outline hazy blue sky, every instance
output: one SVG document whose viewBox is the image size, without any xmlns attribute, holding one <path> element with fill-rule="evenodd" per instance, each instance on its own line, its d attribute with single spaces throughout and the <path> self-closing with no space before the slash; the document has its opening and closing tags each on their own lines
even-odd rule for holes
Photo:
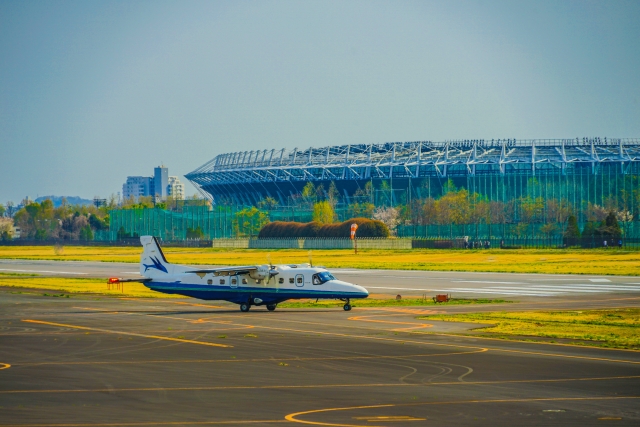
<svg viewBox="0 0 640 427">
<path fill-rule="evenodd" d="M 10 1 L 0 0 L 0 202 L 44 195 L 106 196 L 120 191 L 127 175 L 151 175 L 153 167 L 164 161 L 172 175 L 184 175 L 220 153 L 241 150 L 319 146 L 338 144 L 463 138 L 640 137 L 640 1 L 354 1 Z"/>
</svg>

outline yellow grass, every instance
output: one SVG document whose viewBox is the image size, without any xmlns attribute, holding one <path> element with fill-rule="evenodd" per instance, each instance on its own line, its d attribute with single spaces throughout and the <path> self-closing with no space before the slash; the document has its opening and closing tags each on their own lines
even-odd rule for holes
<svg viewBox="0 0 640 427">
<path fill-rule="evenodd" d="M 475 313 L 450 315 L 441 314 L 428 316 L 423 319 L 490 324 L 494 326 L 478 330 L 480 334 L 505 339 L 520 339 L 528 337 L 536 337 L 553 338 L 576 344 L 591 345 L 618 348 L 640 349 L 640 308 L 625 308 L 621 309 L 587 310 L 579 311 L 545 311 L 518 313 L 506 312 Z"/>
<path fill-rule="evenodd" d="M 605 275 L 640 275 L 640 252 L 625 251 L 616 249 L 568 250 L 446 250 L 415 249 L 411 250 L 361 250 L 357 256 L 350 250 L 313 250 L 313 264 L 333 268 L 355 268 L 493 272 L 572 274 Z M 235 265 L 265 264 L 268 253 L 274 263 L 308 263 L 308 250 L 284 250 L 169 248 L 164 248 L 165 253 L 170 262 L 182 264 Z M 67 246 L 58 255 L 52 246 L 32 247 L 16 247 L 0 246 L 0 259 L 33 259 L 123 262 L 139 263 L 140 247 L 89 247 Z"/>
<path fill-rule="evenodd" d="M 90 279 L 47 277 L 0 275 L 0 287 L 4 287 L 34 289 L 60 292 L 70 294 L 76 294 L 81 293 L 133 297 L 166 298 L 180 298 L 180 296 L 174 296 L 153 291 L 147 288 L 143 284 L 134 282 L 124 283 L 123 291 L 119 289 L 107 290 L 106 279 Z M 58 293 L 50 293 L 51 296 L 65 296 Z"/>
</svg>

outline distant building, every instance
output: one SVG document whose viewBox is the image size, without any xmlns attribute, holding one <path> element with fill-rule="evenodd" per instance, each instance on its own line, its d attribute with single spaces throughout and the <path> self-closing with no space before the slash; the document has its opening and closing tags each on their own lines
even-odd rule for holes
<svg viewBox="0 0 640 427">
<path fill-rule="evenodd" d="M 157 200 L 163 200 L 170 196 L 176 199 L 180 200 L 184 199 L 184 186 L 176 176 L 168 177 L 168 168 L 163 165 L 155 168 L 153 177 L 133 176 L 127 177 L 127 181 L 123 186 L 123 200 L 131 198 L 137 199 L 141 197 L 152 196 Z"/>
<path fill-rule="evenodd" d="M 153 178 L 149 177 L 135 176 L 128 176 L 126 182 L 123 186 L 123 198 L 126 200 L 130 198 L 138 199 L 140 197 L 147 196 L 151 195 L 152 188 L 154 188 L 153 182 Z"/>
<path fill-rule="evenodd" d="M 153 195 L 161 199 L 165 199 L 167 197 L 168 189 L 168 168 L 162 166 L 154 167 L 154 184 Z"/>
<path fill-rule="evenodd" d="M 184 186 L 181 182 L 177 176 L 170 176 L 168 180 L 168 196 L 171 196 L 175 200 L 184 200 Z"/>
</svg>

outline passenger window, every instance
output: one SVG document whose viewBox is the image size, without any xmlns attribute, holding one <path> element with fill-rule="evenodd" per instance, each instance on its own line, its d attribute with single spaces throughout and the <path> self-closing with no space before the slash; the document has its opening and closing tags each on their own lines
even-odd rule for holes
<svg viewBox="0 0 640 427">
<path fill-rule="evenodd" d="M 243 284 L 247 284 L 247 282 L 248 284 L 247 279 L 243 278 L 242 281 Z"/>
<path fill-rule="evenodd" d="M 207 284 L 210 285 L 214 284 L 213 283 L 213 281 L 214 280 L 211 279 L 207 280 Z"/>
<path fill-rule="evenodd" d="M 231 284 L 237 284 L 237 278 L 236 280 L 235 278 L 231 280 Z"/>
<path fill-rule="evenodd" d="M 279 278 L 279 283 L 282 284 L 284 283 L 284 278 Z"/>
<path fill-rule="evenodd" d="M 289 283 L 293 284 L 294 282 L 294 278 L 289 278 Z"/>
<path fill-rule="evenodd" d="M 225 284 L 225 279 L 220 279 L 220 284 L 223 285 Z"/>
<path fill-rule="evenodd" d="M 300 277 L 297 277 L 297 283 L 303 283 L 303 279 L 302 276 L 298 276 Z"/>
</svg>

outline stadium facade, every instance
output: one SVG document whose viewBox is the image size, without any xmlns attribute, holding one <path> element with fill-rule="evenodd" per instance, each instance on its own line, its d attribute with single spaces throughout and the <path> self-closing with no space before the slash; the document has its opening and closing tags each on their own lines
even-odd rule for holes
<svg viewBox="0 0 640 427">
<path fill-rule="evenodd" d="M 576 206 L 586 203 L 603 205 L 613 198 L 631 198 L 640 191 L 640 139 L 618 138 L 577 138 L 524 140 L 510 139 L 400 142 L 376 144 L 363 144 L 287 150 L 268 149 L 220 154 L 185 177 L 214 201 L 248 205 L 255 205 L 263 198 L 272 197 L 285 206 L 290 197 L 300 193 L 307 182 L 322 183 L 327 188 L 333 181 L 346 202 L 370 182 L 377 196 L 374 202 L 385 203 L 379 197 L 381 193 L 389 194 L 385 201 L 391 204 L 402 203 L 413 198 L 440 197 L 450 179 L 457 188 L 463 187 L 493 200 L 505 201 L 525 196 L 564 199 Z M 628 204 L 624 199 L 616 203 Z"/>
</svg>

